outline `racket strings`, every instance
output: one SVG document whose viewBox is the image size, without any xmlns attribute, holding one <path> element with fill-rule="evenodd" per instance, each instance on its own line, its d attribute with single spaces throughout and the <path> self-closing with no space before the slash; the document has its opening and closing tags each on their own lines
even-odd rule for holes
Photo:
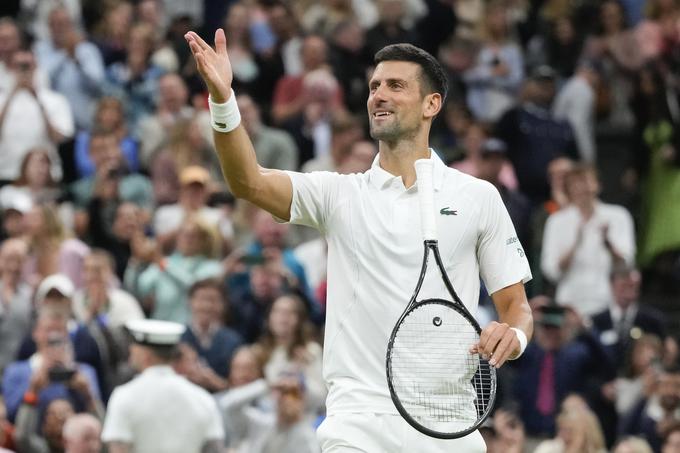
<svg viewBox="0 0 680 453">
<path fill-rule="evenodd" d="M 393 391 L 405 411 L 418 423 L 425 427 L 436 431 L 453 433 L 471 428 L 488 412 L 495 390 L 495 375 L 490 365 L 477 354 L 470 354 L 469 348 L 480 340 L 476 330 L 465 317 L 452 307 L 439 303 L 429 303 L 415 307 L 404 319 L 397 329 L 391 351 L 390 369 Z"/>
</svg>

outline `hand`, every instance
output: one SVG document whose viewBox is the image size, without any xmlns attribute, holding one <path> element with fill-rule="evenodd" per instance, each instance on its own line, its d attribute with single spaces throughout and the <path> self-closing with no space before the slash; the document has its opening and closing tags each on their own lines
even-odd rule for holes
<svg viewBox="0 0 680 453">
<path fill-rule="evenodd" d="M 502 61 L 493 67 L 492 72 L 494 76 L 499 77 L 504 77 L 510 74 L 510 67 L 504 62 Z"/>
<path fill-rule="evenodd" d="M 500 323 L 493 321 L 487 327 L 482 330 L 479 342 L 470 348 L 470 353 L 475 354 L 480 353 L 493 366 L 500 368 L 508 359 L 517 357 L 520 352 L 520 344 L 516 334 L 507 323 Z"/>
<path fill-rule="evenodd" d="M 69 56 L 75 57 L 75 51 L 77 47 L 84 39 L 82 35 L 76 30 L 72 30 L 67 34 L 64 45 L 64 49 Z"/>
<path fill-rule="evenodd" d="M 197 65 L 198 70 L 206 84 L 211 97 L 215 103 L 223 103 L 229 98 L 231 91 L 231 87 L 233 76 L 231 65 L 227 54 L 226 39 L 223 29 L 218 29 L 215 33 L 215 50 L 195 33 L 191 31 L 184 35 L 189 45 Z"/>
<path fill-rule="evenodd" d="M 92 395 L 90 389 L 89 383 L 87 379 L 84 374 L 79 371 L 77 371 L 69 381 L 67 386 L 82 395 L 86 397 L 86 399 L 90 399 Z"/>
<path fill-rule="evenodd" d="M 48 371 L 49 367 L 44 364 L 36 370 L 35 370 L 31 377 L 29 385 L 29 391 L 35 394 L 37 394 L 43 389 L 49 385 L 49 376 Z"/>
<path fill-rule="evenodd" d="M 118 195 L 118 187 L 120 180 L 118 177 L 112 176 L 111 172 L 116 170 L 116 166 L 110 163 L 110 164 L 101 165 L 97 170 L 95 177 L 95 183 L 94 196 L 104 200 L 110 200 L 115 199 Z"/>
<path fill-rule="evenodd" d="M 107 292 L 105 287 L 100 284 L 95 284 L 88 287 L 87 293 L 88 299 L 90 303 L 88 310 L 89 319 L 95 318 L 102 310 L 105 306 L 107 302 L 108 298 Z"/>
</svg>

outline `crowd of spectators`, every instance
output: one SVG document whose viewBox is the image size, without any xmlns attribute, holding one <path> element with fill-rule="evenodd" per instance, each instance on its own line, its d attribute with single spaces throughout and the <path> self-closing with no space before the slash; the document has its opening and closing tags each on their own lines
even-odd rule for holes
<svg viewBox="0 0 680 453">
<path fill-rule="evenodd" d="M 517 230 L 518 252 L 528 255 L 534 278 L 527 288 L 536 324 L 535 335 L 522 358 L 502 368 L 497 412 L 482 428 L 491 452 L 680 452 L 680 367 L 674 304 L 657 304 L 655 294 L 680 303 L 680 0 L 5 0 L 0 11 L 0 450 L 22 453 L 99 452 L 108 399 L 115 388 L 133 377 L 124 325 L 133 319 L 150 318 L 181 323 L 187 327 L 173 362 L 174 371 L 213 394 L 221 415 L 227 451 L 257 453 L 318 452 L 313 432 L 325 412 L 322 355 L 327 245 L 312 231 L 279 223 L 258 208 L 233 199 L 224 183 L 214 149 L 206 93 L 182 35 L 195 29 L 210 42 L 216 27 L 225 28 L 241 120 L 253 142 L 260 166 L 285 170 L 362 172 L 374 165 L 378 147 L 367 134 L 366 101 L 373 54 L 388 43 L 415 43 L 440 59 L 449 75 L 450 95 L 431 133 L 432 148 L 451 167 L 489 181 L 498 188 Z M 486 323 L 495 316 L 487 294 L 481 291 L 479 320 Z"/>
</svg>

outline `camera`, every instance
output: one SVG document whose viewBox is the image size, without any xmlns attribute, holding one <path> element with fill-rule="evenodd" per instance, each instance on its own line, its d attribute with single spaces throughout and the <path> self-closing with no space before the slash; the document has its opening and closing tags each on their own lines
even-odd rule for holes
<svg viewBox="0 0 680 453">
<path fill-rule="evenodd" d="M 119 179 L 123 177 L 125 172 L 124 172 L 122 168 L 113 168 L 109 170 L 107 174 L 107 178 L 112 179 Z"/>
<path fill-rule="evenodd" d="M 60 365 L 56 365 L 48 370 L 48 377 L 51 382 L 66 382 L 70 380 L 74 376 L 76 372 L 76 368 L 67 367 Z"/>
</svg>

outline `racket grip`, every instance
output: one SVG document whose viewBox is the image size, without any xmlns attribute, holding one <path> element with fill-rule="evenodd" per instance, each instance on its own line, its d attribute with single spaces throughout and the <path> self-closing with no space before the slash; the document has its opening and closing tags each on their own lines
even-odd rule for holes
<svg viewBox="0 0 680 453">
<path fill-rule="evenodd" d="M 420 209 L 422 231 L 424 240 L 436 240 L 437 236 L 435 216 L 434 203 L 433 174 L 433 159 L 420 159 L 415 161 L 415 169 L 416 173 L 418 194 Z"/>
</svg>

